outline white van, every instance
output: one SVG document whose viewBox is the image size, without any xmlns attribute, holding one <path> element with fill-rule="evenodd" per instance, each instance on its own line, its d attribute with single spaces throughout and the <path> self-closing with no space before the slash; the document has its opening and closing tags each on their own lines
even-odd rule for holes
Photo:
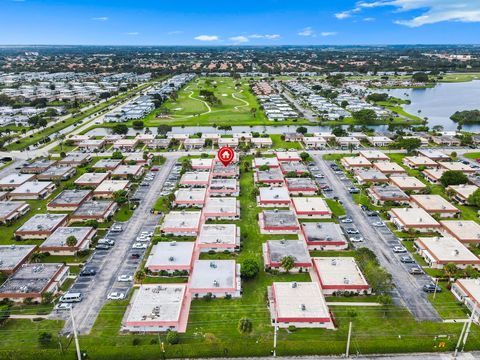
<svg viewBox="0 0 480 360">
<path fill-rule="evenodd" d="M 65 294 L 60 298 L 60 302 L 67 303 L 72 303 L 81 302 L 83 298 L 83 297 L 82 293 L 71 293 L 69 292 Z"/>
</svg>

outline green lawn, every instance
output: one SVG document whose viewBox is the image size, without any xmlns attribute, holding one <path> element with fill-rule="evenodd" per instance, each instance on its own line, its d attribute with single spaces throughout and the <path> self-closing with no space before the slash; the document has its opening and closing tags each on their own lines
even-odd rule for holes
<svg viewBox="0 0 480 360">
<path fill-rule="evenodd" d="M 325 200 L 329 207 L 332 211 L 333 215 L 336 217 L 344 215 L 346 215 L 346 211 L 344 207 L 339 202 L 332 199 L 325 199 Z"/>
<path fill-rule="evenodd" d="M 280 148 L 287 149 L 295 149 L 299 150 L 303 148 L 301 144 L 298 142 L 289 142 L 282 140 L 282 135 L 278 134 L 270 134 L 271 139 L 273 144 L 272 148 L 276 149 Z"/>
</svg>

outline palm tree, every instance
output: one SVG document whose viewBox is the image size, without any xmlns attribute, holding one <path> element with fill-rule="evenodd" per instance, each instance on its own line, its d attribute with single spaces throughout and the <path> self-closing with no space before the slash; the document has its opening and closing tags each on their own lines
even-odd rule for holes
<svg viewBox="0 0 480 360">
<path fill-rule="evenodd" d="M 294 256 L 286 256 L 282 258 L 280 264 L 283 269 L 288 273 L 295 265 L 295 259 L 292 257 Z"/>
<path fill-rule="evenodd" d="M 31 262 L 36 263 L 38 263 L 42 261 L 44 256 L 42 253 L 41 253 L 35 252 L 37 253 L 32 254 L 31 258 Z"/>
<path fill-rule="evenodd" d="M 146 272 L 142 269 L 143 270 L 138 270 L 135 274 L 135 281 L 140 283 L 141 284 L 142 284 L 146 277 Z"/>
</svg>

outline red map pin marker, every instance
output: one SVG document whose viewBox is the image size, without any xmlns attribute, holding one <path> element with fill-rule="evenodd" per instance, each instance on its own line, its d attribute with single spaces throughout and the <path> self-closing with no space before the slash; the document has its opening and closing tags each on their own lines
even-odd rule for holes
<svg viewBox="0 0 480 360">
<path fill-rule="evenodd" d="M 235 155 L 233 149 L 227 146 L 220 148 L 217 154 L 218 159 L 225 165 L 223 166 L 228 166 L 233 160 Z"/>
</svg>

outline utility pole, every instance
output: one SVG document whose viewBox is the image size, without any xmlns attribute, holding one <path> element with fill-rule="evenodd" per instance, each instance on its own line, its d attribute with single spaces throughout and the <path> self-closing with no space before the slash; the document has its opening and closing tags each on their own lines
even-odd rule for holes
<svg viewBox="0 0 480 360">
<path fill-rule="evenodd" d="M 471 327 L 476 310 L 477 306 L 476 303 L 475 303 L 470 317 L 468 323 L 467 327 L 463 341 L 462 351 L 462 353 L 464 349 L 469 335 L 470 333 Z"/>
<path fill-rule="evenodd" d="M 276 352 L 277 336 L 277 315 L 275 311 L 274 328 L 274 337 L 273 350 L 273 354 L 274 358 L 276 356 Z"/>
<path fill-rule="evenodd" d="M 349 357 L 350 345 L 351 336 L 352 330 L 352 321 L 350 321 L 349 324 L 349 328 L 347 340 L 346 355 L 347 359 Z"/>
<path fill-rule="evenodd" d="M 466 329 L 467 323 L 466 321 L 464 324 L 460 335 L 456 346 L 455 349 L 453 357 L 455 360 L 458 353 L 458 349 L 460 346 L 461 341 L 463 337 L 465 329 Z"/>
<path fill-rule="evenodd" d="M 433 300 L 435 299 L 437 291 L 438 284 L 439 278 L 436 278 L 435 285 L 435 287 L 433 295 Z"/>
<path fill-rule="evenodd" d="M 72 325 L 75 343 L 77 356 L 77 360 L 81 360 L 82 358 L 77 334 L 75 322 L 73 314 L 72 308 L 70 308 L 70 314 Z"/>
</svg>

